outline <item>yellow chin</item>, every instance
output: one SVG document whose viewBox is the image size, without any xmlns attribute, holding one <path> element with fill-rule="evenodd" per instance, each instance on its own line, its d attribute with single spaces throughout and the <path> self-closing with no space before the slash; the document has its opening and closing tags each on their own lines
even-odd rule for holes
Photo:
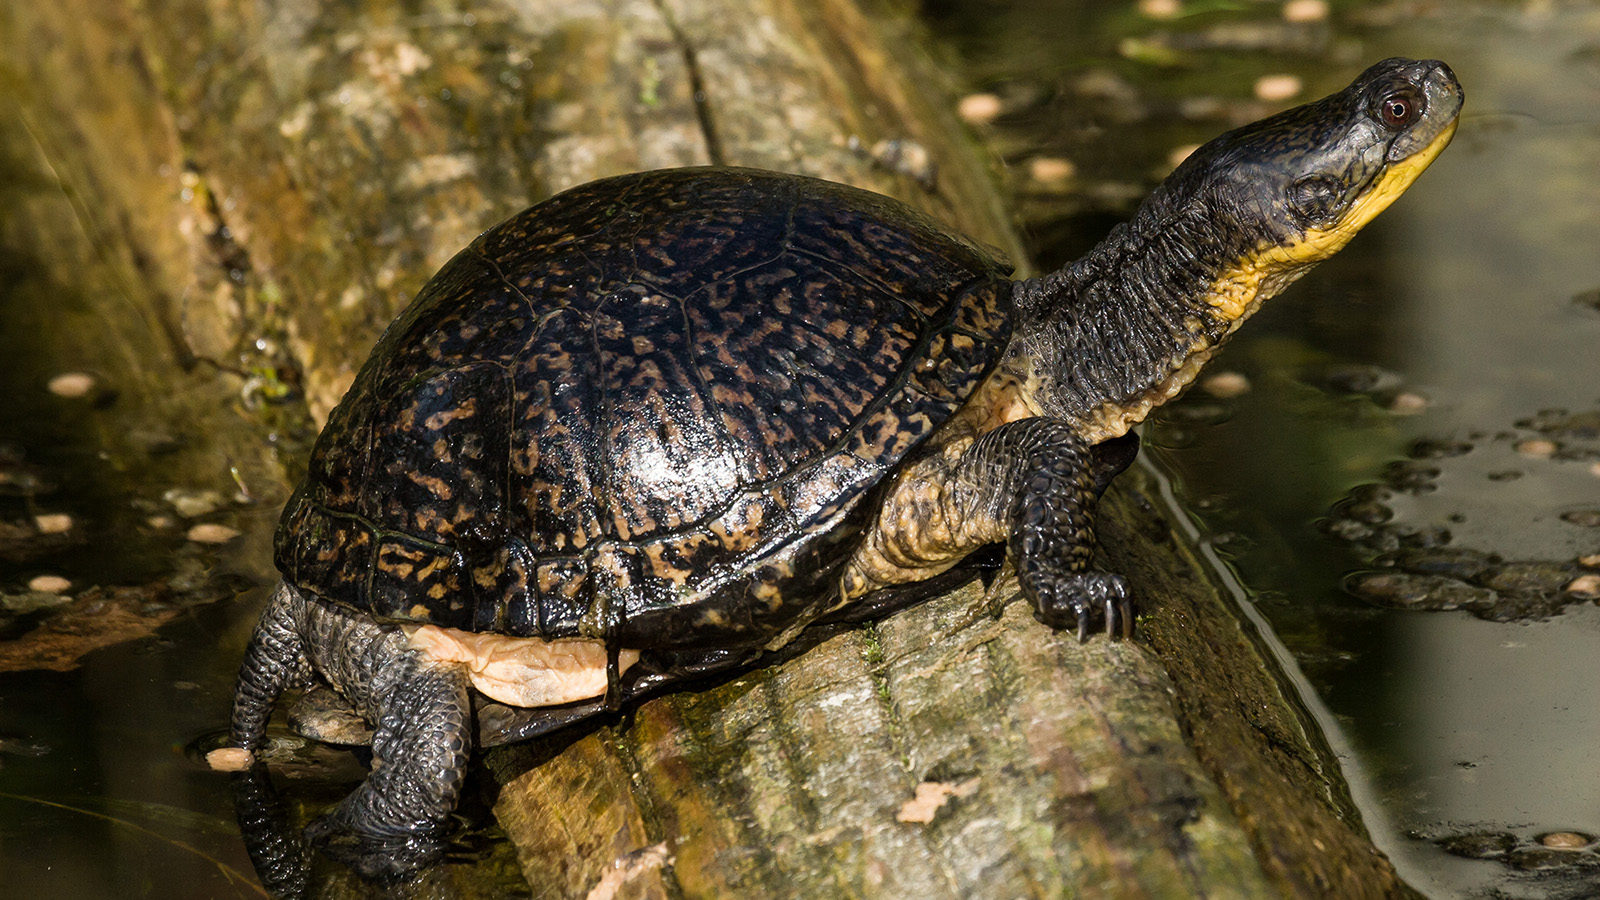
<svg viewBox="0 0 1600 900">
<path fill-rule="evenodd" d="M 1355 235 L 1410 187 L 1416 179 L 1450 143 L 1457 128 L 1458 120 L 1452 120 L 1426 147 L 1402 161 L 1390 166 L 1382 179 L 1355 203 L 1345 217 L 1327 229 L 1310 229 L 1299 242 L 1270 250 L 1264 255 L 1286 266 L 1322 261 L 1342 249 Z"/>
<path fill-rule="evenodd" d="M 1449 144 L 1456 130 L 1458 120 L 1452 120 L 1426 147 L 1402 161 L 1389 167 L 1382 179 L 1357 200 L 1343 219 L 1326 228 L 1308 230 L 1299 240 L 1289 244 L 1263 246 L 1256 255 L 1241 261 L 1237 267 L 1216 281 L 1207 300 L 1222 318 L 1235 326 L 1264 300 L 1274 295 L 1304 274 L 1311 266 L 1328 258 L 1340 250 L 1363 228 L 1400 196 Z"/>
</svg>

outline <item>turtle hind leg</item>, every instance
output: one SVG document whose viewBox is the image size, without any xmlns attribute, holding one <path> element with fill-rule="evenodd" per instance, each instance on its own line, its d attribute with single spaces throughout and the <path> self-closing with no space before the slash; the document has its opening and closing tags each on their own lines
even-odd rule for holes
<svg viewBox="0 0 1600 900">
<path fill-rule="evenodd" d="M 232 793 L 240 834 L 253 867 L 270 896 L 276 898 L 305 898 L 310 884 L 310 849 L 300 832 L 291 825 L 289 812 L 276 794 L 265 766 L 256 766 L 232 775 Z"/>
<path fill-rule="evenodd" d="M 307 651 L 296 624 L 296 606 L 305 602 L 294 588 L 285 582 L 280 582 L 262 613 L 247 646 L 239 674 L 230 726 L 230 741 L 235 746 L 255 754 L 264 743 L 266 727 L 276 702 L 285 690 L 305 686 L 312 680 L 312 670 Z"/>
<path fill-rule="evenodd" d="M 382 668 L 386 684 L 373 692 L 377 726 L 372 740 L 373 768 L 367 779 L 328 814 L 310 824 L 305 833 L 327 853 L 367 877 L 391 877 L 405 874 L 435 859 L 443 848 L 449 819 L 461 794 L 471 749 L 471 713 L 467 677 L 459 666 L 426 663 L 413 650 L 395 653 Z"/>
<path fill-rule="evenodd" d="M 471 716 L 467 677 L 459 665 L 432 663 L 407 645 L 401 632 L 307 597 L 285 582 L 279 584 L 253 632 L 240 673 L 230 732 L 232 743 L 253 753 L 261 748 L 273 706 L 285 689 L 308 687 L 315 681 L 312 658 L 337 691 L 376 726 L 372 741 L 373 772 L 327 816 L 309 825 L 305 833 L 332 855 L 366 876 L 399 876 L 431 861 L 443 847 L 442 836 L 461 791 L 471 747 Z"/>
</svg>

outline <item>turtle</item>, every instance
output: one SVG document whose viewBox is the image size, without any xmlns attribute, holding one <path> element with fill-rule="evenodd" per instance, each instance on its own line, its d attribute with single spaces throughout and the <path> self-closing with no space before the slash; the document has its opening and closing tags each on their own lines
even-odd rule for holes
<svg viewBox="0 0 1600 900">
<path fill-rule="evenodd" d="M 262 746 L 269 714 L 285 689 L 330 688 L 372 727 L 373 772 L 307 833 L 406 867 L 437 853 L 475 745 L 513 739 L 603 712 L 659 686 L 773 657 L 822 623 L 882 614 L 917 600 L 1000 546 L 1035 616 L 1048 627 L 1131 638 L 1135 608 L 1123 577 L 1093 569 L 1093 507 L 1107 480 L 1131 458 L 1129 429 L 1183 389 L 1246 316 L 1335 251 L 1403 192 L 1451 140 L 1464 95 L 1444 62 L 1394 58 L 1372 65 L 1341 92 L 1226 133 L 1191 154 L 1089 254 L 1044 277 L 1016 280 L 1006 259 L 890 198 L 828 181 L 752 169 L 697 167 L 624 174 L 569 189 L 489 229 L 445 265 L 388 328 L 324 427 L 275 533 L 275 561 L 282 576 L 250 638 L 240 670 L 229 740 L 249 765 Z"/>
</svg>

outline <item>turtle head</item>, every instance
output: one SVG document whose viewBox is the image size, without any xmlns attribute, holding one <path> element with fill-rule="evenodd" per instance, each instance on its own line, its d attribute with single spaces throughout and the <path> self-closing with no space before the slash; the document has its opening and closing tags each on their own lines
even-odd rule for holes
<svg viewBox="0 0 1600 900">
<path fill-rule="evenodd" d="M 1141 215 L 1134 226 L 1162 228 L 1180 221 L 1199 222 L 1212 237 L 1198 239 L 1201 258 L 1209 254 L 1215 289 L 1208 301 L 1224 319 L 1236 319 L 1334 253 L 1411 185 L 1452 139 L 1463 100 L 1462 90 L 1450 68 L 1440 61 L 1393 58 L 1374 64 L 1343 91 L 1224 134 L 1191 154 L 1145 204 L 1157 216 Z"/>
<path fill-rule="evenodd" d="M 1095 250 L 1057 273 L 1023 284 L 1018 293 L 1018 354 L 1051 376 L 1036 401 L 1050 413 L 1076 422 L 1091 443 L 1120 435 L 1154 408 L 1179 393 L 1223 342 L 1259 305 L 1335 252 L 1411 185 L 1452 139 L 1464 97 L 1459 83 L 1443 62 L 1390 59 L 1371 66 L 1343 91 L 1224 134 L 1195 151 L 1148 197 L 1132 220 L 1116 228 Z"/>
</svg>

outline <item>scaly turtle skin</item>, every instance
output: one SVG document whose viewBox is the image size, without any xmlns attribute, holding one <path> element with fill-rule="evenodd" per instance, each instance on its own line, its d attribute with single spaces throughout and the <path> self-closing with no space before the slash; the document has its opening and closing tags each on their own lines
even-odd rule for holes
<svg viewBox="0 0 1600 900">
<path fill-rule="evenodd" d="M 785 645 L 815 621 L 881 612 L 905 600 L 905 586 L 943 577 L 980 547 L 1003 544 L 1039 620 L 1080 635 L 1101 617 L 1113 638 L 1132 634 L 1133 612 L 1121 577 L 1091 570 L 1093 500 L 1126 451 L 1096 453 L 1181 389 L 1254 308 L 1335 251 L 1409 185 L 1450 140 L 1461 103 L 1460 85 L 1442 62 L 1393 59 L 1375 65 L 1342 92 L 1221 136 L 1192 155 L 1091 254 L 1047 278 L 1011 283 L 1005 262 L 889 199 L 835 184 L 749 169 L 681 169 L 610 178 L 563 193 L 489 230 L 442 269 L 388 330 L 325 429 L 277 533 L 280 583 L 245 654 L 231 733 L 239 749 L 258 750 L 272 706 L 283 690 L 327 683 L 374 727 L 375 772 L 312 831 L 356 842 L 381 868 L 408 865 L 430 853 L 457 798 L 472 743 L 473 704 L 490 697 L 530 710 L 493 719 L 488 739 L 570 720 L 686 675 L 737 665 Z"/>
</svg>

